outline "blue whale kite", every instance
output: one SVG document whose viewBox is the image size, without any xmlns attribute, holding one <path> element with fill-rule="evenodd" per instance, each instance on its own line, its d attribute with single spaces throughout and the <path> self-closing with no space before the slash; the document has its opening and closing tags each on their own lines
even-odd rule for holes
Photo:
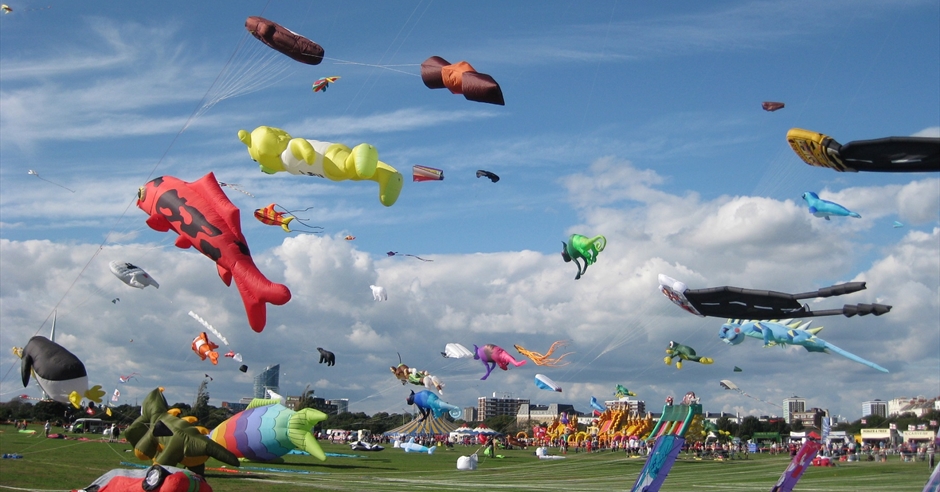
<svg viewBox="0 0 940 492">
<path fill-rule="evenodd" d="M 807 203 L 810 213 L 817 217 L 822 217 L 829 221 L 831 216 L 845 216 L 857 218 L 862 218 L 858 213 L 852 212 L 843 206 L 827 200 L 820 199 L 816 193 L 812 192 L 806 192 L 801 196 Z"/>
</svg>

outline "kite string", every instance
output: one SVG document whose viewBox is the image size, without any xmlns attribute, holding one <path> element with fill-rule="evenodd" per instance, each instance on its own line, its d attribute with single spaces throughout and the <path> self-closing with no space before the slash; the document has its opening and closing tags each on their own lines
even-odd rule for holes
<svg viewBox="0 0 940 492">
<path fill-rule="evenodd" d="M 217 76 L 182 127 L 171 140 L 169 144 L 151 170 L 146 180 L 150 180 L 162 163 L 171 149 L 184 131 L 199 114 L 209 94 L 227 68 L 231 63 L 248 33 L 242 34 L 242 39 Z M 41 331 L 49 319 L 58 308 L 94 260 L 100 253 L 108 242 L 115 231 L 113 226 L 104 239 L 82 268 L 33 334 L 34 337 Z M 135 196 L 127 205 L 114 224 L 120 223 L 136 201 Z M 0 382 L 6 381 L 10 373 L 17 364 L 15 360 L 0 379 Z"/>
<path fill-rule="evenodd" d="M 389 65 L 379 64 L 372 64 L 360 62 L 357 62 L 329 57 L 325 56 L 322 58 L 335 61 L 337 65 L 356 65 L 383 69 L 411 76 L 419 77 L 420 75 L 415 73 L 393 68 L 391 67 L 401 67 L 420 66 L 420 64 L 393 64 Z"/>
<path fill-rule="evenodd" d="M 414 16 L 421 4 L 420 0 L 413 10 L 409 15 L 408 19 L 404 22 L 396 35 L 390 43 L 383 54 L 379 59 L 380 61 L 385 59 L 394 44 L 401 35 L 404 29 Z M 407 39 L 411 32 L 415 27 L 434 1 L 430 1 L 418 17 L 415 23 L 402 40 L 401 43 L 389 59 L 395 55 Z M 353 102 L 358 100 L 358 103 L 353 111 L 354 113 L 358 110 L 365 98 L 364 96 L 360 100 L 359 96 L 362 92 L 365 85 L 365 82 L 357 92 L 355 96 L 351 99 L 349 104 L 343 114 L 347 114 L 352 106 Z M 376 77 L 373 83 L 366 92 L 367 95 L 378 83 L 380 78 Z M 393 71 L 399 71 L 386 67 L 372 67 Z M 374 71 L 369 76 L 370 79 L 374 75 Z"/>
</svg>

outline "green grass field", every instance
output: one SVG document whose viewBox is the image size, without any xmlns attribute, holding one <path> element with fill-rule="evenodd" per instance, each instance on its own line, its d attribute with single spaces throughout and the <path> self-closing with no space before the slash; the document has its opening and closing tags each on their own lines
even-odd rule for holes
<svg viewBox="0 0 940 492">
<path fill-rule="evenodd" d="M 307 456 L 288 455 L 284 464 L 245 463 L 239 473 L 208 471 L 206 477 L 215 492 L 325 490 L 413 491 L 482 490 L 594 491 L 629 490 L 644 464 L 642 459 L 626 458 L 623 453 L 570 454 L 564 460 L 537 460 L 533 450 L 500 450 L 503 459 L 481 457 L 477 472 L 460 472 L 456 470 L 457 457 L 473 453 L 478 448 L 458 447 L 449 450 L 439 447 L 433 455 L 408 453 L 390 447 L 378 453 L 352 452 L 348 446 L 321 443 L 327 453 L 355 454 L 363 457 L 328 457 L 324 463 Z M 134 458 L 127 443 L 49 439 L 19 433 L 5 425 L 0 434 L 0 454 L 18 453 L 23 459 L 0 459 L 0 490 L 61 491 L 83 487 L 113 468 L 130 468 L 120 462 L 150 465 Z M 784 456 L 752 455 L 748 460 L 714 461 L 679 458 L 666 481 L 662 491 L 769 491 L 788 464 L 789 458 Z M 825 468 L 812 467 L 805 473 L 796 491 L 921 491 L 930 473 L 925 462 L 901 462 L 894 456 L 888 463 L 864 462 L 842 463 L 838 466 Z M 211 468 L 225 466 L 211 459 L 206 465 Z M 251 467 L 291 471 L 247 470 Z"/>
</svg>

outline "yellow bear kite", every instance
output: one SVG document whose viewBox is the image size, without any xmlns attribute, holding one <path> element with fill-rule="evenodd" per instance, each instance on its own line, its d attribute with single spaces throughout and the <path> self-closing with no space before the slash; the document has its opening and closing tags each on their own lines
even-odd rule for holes
<svg viewBox="0 0 940 492">
<path fill-rule="evenodd" d="M 391 206 L 398 200 L 403 184 L 403 177 L 396 169 L 378 160 L 378 151 L 371 145 L 363 143 L 351 149 L 342 144 L 293 137 L 283 130 L 267 126 L 259 126 L 250 133 L 244 130 L 238 132 L 239 140 L 245 144 L 252 159 L 259 163 L 261 170 L 266 173 L 286 172 L 297 175 L 317 176 L 335 181 L 350 180 L 371 180 L 379 183 L 379 201 L 386 206 Z"/>
</svg>

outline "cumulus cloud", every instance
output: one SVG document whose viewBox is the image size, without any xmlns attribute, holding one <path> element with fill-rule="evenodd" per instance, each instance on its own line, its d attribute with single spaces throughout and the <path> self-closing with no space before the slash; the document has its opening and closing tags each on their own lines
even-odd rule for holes
<svg viewBox="0 0 940 492">
<path fill-rule="evenodd" d="M 433 263 L 395 257 L 374 258 L 338 236 L 300 235 L 285 238 L 277 248 L 254 252 L 259 268 L 271 279 L 289 285 L 294 297 L 287 305 L 269 307 L 267 328 L 260 334 L 250 331 L 236 288 L 226 288 L 205 256 L 159 244 L 79 245 L 40 241 L 0 241 L 2 345 L 22 345 L 31 335 L 48 333 L 50 310 L 58 304 L 58 340 L 86 361 L 94 383 L 112 384 L 120 373 L 141 372 L 141 384 L 121 389 L 131 398 L 161 384 L 181 402 L 193 396 L 204 372 L 214 376 L 212 399 L 236 400 L 250 392 L 251 373 L 280 362 L 282 394 L 299 394 L 309 384 L 326 398 L 350 398 L 352 410 L 398 411 L 403 390 L 387 371 L 400 360 L 438 376 L 447 384 L 449 402 L 466 407 L 495 388 L 538 402 L 547 398 L 534 388 L 530 366 L 495 372 L 486 383 L 479 380 L 483 366 L 477 361 L 440 358 L 445 343 L 514 345 L 544 350 L 555 340 L 570 340 L 571 364 L 549 374 L 566 388 L 565 398 L 585 412 L 590 395 L 606 397 L 615 384 L 626 384 L 653 408 L 667 396 L 693 390 L 705 399 L 710 410 L 776 412 L 718 387 L 736 364 L 746 370 L 733 376 L 740 386 L 763 400 L 776 401 L 793 394 L 824 402 L 836 412 L 854 416 L 860 399 L 927 393 L 938 384 L 937 364 L 936 346 L 920 342 L 925 333 L 935 332 L 940 288 L 940 230 L 910 230 L 863 269 L 846 259 L 851 251 L 869 247 L 864 234 L 846 234 L 842 228 L 820 228 L 798 203 L 746 196 L 722 196 L 707 201 L 694 194 L 670 195 L 659 188 L 664 178 L 626 162 L 607 157 L 569 180 L 572 200 L 584 222 L 570 231 L 606 235 L 608 247 L 580 281 L 573 280 L 574 270 L 557 255 L 525 250 L 490 253 L 432 255 Z M 895 308 L 881 318 L 830 318 L 813 322 L 826 327 L 822 338 L 892 370 L 886 376 L 837 356 L 760 348 L 757 342 L 731 348 L 716 339 L 721 320 L 695 318 L 674 307 L 657 289 L 657 274 L 665 273 L 698 288 L 724 284 L 787 291 L 804 291 L 841 281 L 866 280 L 869 289 L 846 297 L 844 302 L 884 302 Z M 881 207 L 867 196 L 883 196 L 931 219 L 929 202 L 937 182 L 927 179 L 900 186 L 833 190 L 834 197 L 857 197 L 861 206 Z M 192 309 L 220 330 L 252 370 L 243 376 L 228 359 L 214 367 L 198 360 L 188 346 L 201 327 L 186 314 Z M 161 289 L 132 290 L 110 275 L 106 263 L 114 258 L 135 262 L 161 281 Z M 716 359 L 715 365 L 676 370 L 663 364 L 661 354 L 672 339 Z M 767 386 L 766 374 L 787 374 L 809 365 L 841 385 L 836 395 L 789 377 Z M 335 368 L 316 365 L 318 345 L 338 354 Z M 390 294 L 387 302 L 373 302 L 369 285 L 384 285 Z M 601 202 L 585 199 L 601 189 L 611 198 Z M 6 350 L 0 358 L 6 366 L 16 363 Z M 827 299 L 819 303 L 838 307 L 843 299 Z M 16 382 L 3 381 L 5 394 Z M 873 396 L 871 386 L 885 388 Z"/>
</svg>

